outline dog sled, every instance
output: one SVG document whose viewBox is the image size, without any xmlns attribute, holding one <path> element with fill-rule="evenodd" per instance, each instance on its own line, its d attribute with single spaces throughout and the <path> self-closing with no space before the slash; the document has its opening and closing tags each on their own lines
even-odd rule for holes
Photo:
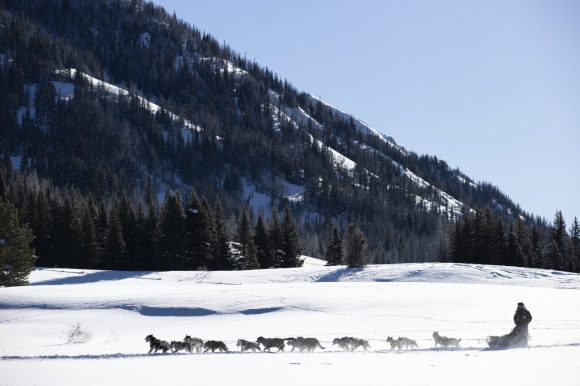
<svg viewBox="0 0 580 386">
<path fill-rule="evenodd" d="M 529 336 L 527 330 L 519 329 L 516 327 L 513 331 L 506 335 L 500 336 L 488 336 L 486 341 L 490 348 L 509 348 L 526 347 L 528 346 Z"/>
</svg>

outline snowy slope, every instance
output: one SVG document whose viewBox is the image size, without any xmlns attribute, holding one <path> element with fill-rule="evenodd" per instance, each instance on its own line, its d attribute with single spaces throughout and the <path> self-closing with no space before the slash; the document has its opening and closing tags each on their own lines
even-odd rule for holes
<svg viewBox="0 0 580 386">
<path fill-rule="evenodd" d="M 302 268 L 281 270 L 277 269 L 237 272 L 127 272 L 56 269 L 38 269 L 31 274 L 32 286 L 0 289 L 0 363 L 1 385 L 77 385 L 81 378 L 83 385 L 190 383 L 205 385 L 351 385 L 355 384 L 438 385 L 480 385 L 499 384 L 522 385 L 576 385 L 580 375 L 577 359 L 580 352 L 580 274 L 506 267 L 450 264 L 415 264 L 372 266 L 359 270 L 323 266 L 324 262 L 308 258 Z M 150 333 L 167 340 L 181 339 L 187 334 L 205 339 L 222 339 L 233 352 L 228 354 L 173 354 L 147 355 L 148 347 L 143 338 Z M 253 340 L 261 335 L 270 337 L 307 336 L 317 337 L 325 348 L 314 353 L 239 353 L 235 343 L 238 338 Z M 524 301 L 535 317 L 530 327 L 532 339 L 530 348 L 495 351 L 486 350 L 484 340 L 487 335 L 507 333 L 513 326 L 511 318 L 517 301 Z M 343 353 L 332 342 L 333 338 L 347 335 L 368 339 L 372 349 L 368 352 Z M 63 331 L 78 321 L 92 332 L 92 340 L 82 344 L 64 344 Z M 399 353 L 389 350 L 385 340 L 387 336 L 405 336 L 417 340 L 420 349 Z M 463 338 L 460 349 L 434 349 L 431 334 L 435 329 L 444 335 Z"/>
<path fill-rule="evenodd" d="M 102 88 L 109 93 L 116 95 L 128 96 L 131 94 L 128 90 L 101 80 L 82 72 L 78 72 L 86 81 L 94 87 Z M 169 117 L 175 121 L 179 121 L 180 117 L 156 104 L 140 96 L 136 96 L 139 100 L 153 115 L 159 111 L 163 111 L 167 113 Z M 72 78 L 76 77 L 77 70 L 73 68 L 56 71 L 57 74 Z M 197 131 L 201 131 L 200 127 L 187 120 L 183 120 L 185 128 Z"/>
<path fill-rule="evenodd" d="M 358 118 L 350 114 L 346 113 L 324 101 L 320 98 L 310 94 L 310 97 L 316 101 L 323 104 L 331 109 L 334 115 L 340 117 L 346 120 L 353 120 L 356 128 L 362 133 L 366 135 L 370 135 L 375 136 L 392 146 L 398 149 L 401 153 L 405 154 L 406 152 L 402 147 L 397 145 L 393 138 L 385 135 L 376 130 Z"/>
<path fill-rule="evenodd" d="M 321 149 L 327 150 L 332 158 L 334 166 L 352 172 L 356 166 L 356 163 L 336 150 L 328 146 L 321 141 L 315 138 L 310 134 L 308 134 L 311 142 L 316 143 L 317 147 Z M 280 110 L 279 108 L 272 104 L 270 104 L 270 108 L 272 109 L 273 113 L 272 115 L 275 123 L 275 125 L 280 118 L 287 122 L 288 122 L 297 128 L 298 127 L 298 123 L 285 113 Z"/>
<path fill-rule="evenodd" d="M 455 216 L 461 216 L 463 212 L 464 203 L 458 200 L 446 192 L 433 186 L 404 166 L 384 154 L 379 152 L 375 149 L 359 142 L 358 144 L 361 148 L 370 152 L 381 156 L 389 161 L 400 170 L 401 174 L 408 178 L 413 184 L 422 189 L 433 188 L 442 204 L 437 203 L 424 197 L 417 197 L 417 203 L 422 205 L 429 210 L 437 210 L 451 214 Z M 281 118 L 297 127 L 300 125 L 307 128 L 310 124 L 315 130 L 322 130 L 324 127 L 300 107 L 292 108 L 285 106 L 280 103 L 280 97 L 274 90 L 269 90 L 269 96 L 273 103 L 269 106 L 274 112 L 273 116 L 275 123 Z M 365 135 L 369 135 L 376 136 L 396 149 L 404 155 L 407 151 L 396 143 L 393 138 L 386 136 L 374 129 L 364 122 L 350 114 L 346 113 L 316 97 L 310 94 L 310 96 L 313 100 L 326 106 L 332 111 L 334 115 L 345 120 L 352 120 L 356 128 Z M 350 159 L 334 149 L 325 145 L 322 141 L 316 139 L 310 134 L 311 141 L 316 141 L 319 148 L 324 148 L 328 149 L 332 157 L 335 166 L 352 172 L 356 166 L 356 162 Z M 376 175 L 367 171 L 368 174 L 377 177 Z M 476 187 L 473 183 L 469 183 L 473 186 Z"/>
</svg>

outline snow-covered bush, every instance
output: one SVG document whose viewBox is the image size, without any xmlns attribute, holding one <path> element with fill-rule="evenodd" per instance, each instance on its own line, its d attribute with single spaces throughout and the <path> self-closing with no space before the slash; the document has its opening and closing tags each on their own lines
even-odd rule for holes
<svg viewBox="0 0 580 386">
<path fill-rule="evenodd" d="M 85 343 L 91 340 L 93 334 L 80 323 L 77 323 L 72 325 L 64 332 L 64 336 L 67 344 Z"/>
</svg>

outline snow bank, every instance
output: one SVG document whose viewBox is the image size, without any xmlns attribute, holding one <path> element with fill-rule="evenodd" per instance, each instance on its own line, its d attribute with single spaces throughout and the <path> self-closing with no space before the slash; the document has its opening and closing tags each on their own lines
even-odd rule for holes
<svg viewBox="0 0 580 386">
<path fill-rule="evenodd" d="M 125 272 L 44 268 L 33 271 L 30 287 L 0 288 L 0 371 L 3 383 L 13 385 L 77 385 L 81 378 L 83 385 L 124 384 L 154 385 L 190 381 L 203 385 L 359 385 L 466 385 L 508 384 L 513 385 L 576 385 L 580 375 L 577 359 L 580 352 L 580 275 L 547 270 L 456 264 L 406 264 L 349 269 L 343 266 L 325 267 L 323 261 L 306 257 L 302 268 L 227 272 Z M 260 335 L 270 337 L 308 336 L 317 337 L 325 348 L 314 353 L 239 353 L 235 344 L 238 338 L 254 340 Z M 143 338 L 150 333 L 167 341 L 182 339 L 187 334 L 202 338 L 223 340 L 233 352 L 225 354 L 173 354 L 147 355 L 149 347 Z M 534 316 L 531 327 L 531 348 L 494 351 L 485 349 L 485 336 L 507 333 L 513 326 L 512 318 L 517 301 L 524 301 Z M 370 352 L 343 352 L 331 344 L 333 339 L 347 335 L 367 339 L 372 347 Z M 405 336 L 418 341 L 419 349 L 400 353 L 391 351 L 385 341 L 388 336 Z M 88 343 L 66 344 L 62 333 L 78 322 L 93 335 Z M 446 336 L 462 338 L 460 349 L 434 349 L 431 334 L 436 330 Z"/>
</svg>

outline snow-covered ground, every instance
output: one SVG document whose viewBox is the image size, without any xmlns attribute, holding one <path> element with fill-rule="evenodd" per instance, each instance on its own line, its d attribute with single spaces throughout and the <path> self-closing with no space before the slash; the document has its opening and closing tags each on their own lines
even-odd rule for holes
<svg viewBox="0 0 580 386">
<path fill-rule="evenodd" d="M 325 267 L 323 262 L 308 257 L 303 268 L 228 272 L 126 272 L 37 268 L 32 274 L 30 287 L 0 288 L 0 385 L 151 385 L 167 384 L 230 385 L 505 385 L 579 385 L 580 375 L 580 275 L 544 270 L 457 264 L 410 264 L 375 266 L 354 270 L 343 267 Z M 238 338 L 254 340 L 261 335 L 267 337 L 309 336 L 318 338 L 326 349 L 313 353 L 240 353 L 235 345 Z M 181 339 L 187 334 L 204 339 L 224 340 L 232 352 L 225 354 L 147 354 L 149 347 L 143 338 L 150 333 L 168 341 Z M 524 301 L 535 318 L 529 328 L 532 338 L 529 349 L 486 350 L 485 336 L 508 333 L 513 325 L 511 319 L 518 301 Z M 371 345 L 370 352 L 344 353 L 331 343 L 334 338 L 347 335 L 368 339 Z M 92 340 L 81 344 L 65 344 L 64 330 L 79 322 L 92 333 Z M 391 351 L 385 340 L 389 336 L 405 336 L 417 340 L 420 349 L 401 352 Z M 431 334 L 436 330 L 446 336 L 462 338 L 460 349 L 434 349 Z"/>
</svg>

